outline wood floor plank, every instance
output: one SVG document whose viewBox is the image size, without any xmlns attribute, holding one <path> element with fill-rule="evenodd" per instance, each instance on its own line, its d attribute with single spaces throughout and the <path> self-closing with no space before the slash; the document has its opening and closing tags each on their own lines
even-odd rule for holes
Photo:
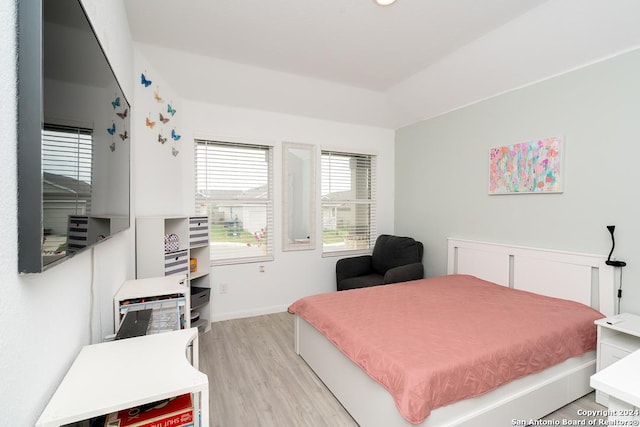
<svg viewBox="0 0 640 427">
<path fill-rule="evenodd" d="M 276 314 L 214 323 L 211 330 L 200 337 L 200 367 L 209 377 L 211 426 L 229 427 L 238 426 L 328 426 L 352 427 L 357 425 L 350 416 L 305 363 L 294 352 L 294 329 L 293 316 L 287 313 Z"/>
<path fill-rule="evenodd" d="M 357 424 L 307 365 L 294 351 L 294 317 L 287 312 L 213 323 L 211 330 L 200 336 L 200 369 L 208 375 L 210 387 L 210 425 L 217 427 L 254 426 L 273 427 L 304 426 L 315 427 L 356 427 Z M 595 419 L 578 415 L 578 410 L 607 409 L 594 402 L 594 392 L 546 416 L 545 420 L 585 420 Z"/>
</svg>

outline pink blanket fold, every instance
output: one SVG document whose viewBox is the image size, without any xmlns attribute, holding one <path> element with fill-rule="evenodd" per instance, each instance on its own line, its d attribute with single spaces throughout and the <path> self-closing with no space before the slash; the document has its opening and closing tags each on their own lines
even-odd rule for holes
<svg viewBox="0 0 640 427">
<path fill-rule="evenodd" d="M 451 275 L 397 284 L 330 293 L 302 298 L 290 306 L 290 311 L 299 315 L 323 334 L 349 358 L 391 393 L 399 411 L 408 422 L 415 424 L 422 422 L 435 408 L 488 392 L 512 380 L 534 373 L 596 348 L 596 328 L 593 321 L 604 316 L 596 310 L 579 303 L 511 289 L 467 275 Z"/>
</svg>

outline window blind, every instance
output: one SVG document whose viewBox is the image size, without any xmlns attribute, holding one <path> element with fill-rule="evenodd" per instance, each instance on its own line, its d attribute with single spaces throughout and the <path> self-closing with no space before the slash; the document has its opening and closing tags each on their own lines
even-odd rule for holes
<svg viewBox="0 0 640 427">
<path fill-rule="evenodd" d="M 195 195 L 196 212 L 207 215 L 210 219 L 211 260 L 213 264 L 229 264 L 273 259 L 273 198 L 272 147 L 219 141 L 195 140 Z"/>
<path fill-rule="evenodd" d="M 93 168 L 93 156 L 92 133 L 90 129 L 52 125 L 46 124 L 42 132 L 42 169 L 43 191 L 43 208 L 47 213 L 44 217 L 47 223 L 43 224 L 46 233 L 66 234 L 68 215 L 88 215 L 91 210 L 91 203 Z"/>
<path fill-rule="evenodd" d="M 322 151 L 321 158 L 321 193 L 323 240 L 323 254 L 336 253 L 348 251 L 362 251 L 372 249 L 376 236 L 376 194 L 375 190 L 376 170 L 376 157 L 371 155 L 346 153 L 330 151 Z"/>
</svg>

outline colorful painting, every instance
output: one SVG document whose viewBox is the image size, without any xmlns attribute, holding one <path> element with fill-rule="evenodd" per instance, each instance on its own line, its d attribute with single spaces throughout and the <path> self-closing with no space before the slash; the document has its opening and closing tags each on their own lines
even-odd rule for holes
<svg viewBox="0 0 640 427">
<path fill-rule="evenodd" d="M 557 193 L 562 192 L 562 138 L 557 136 L 538 140 L 493 148 L 490 151 L 489 194 L 516 194 L 539 193 Z"/>
</svg>

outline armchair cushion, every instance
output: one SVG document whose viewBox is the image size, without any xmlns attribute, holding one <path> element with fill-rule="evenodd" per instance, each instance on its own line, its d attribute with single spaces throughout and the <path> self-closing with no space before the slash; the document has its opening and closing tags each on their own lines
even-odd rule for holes
<svg viewBox="0 0 640 427">
<path fill-rule="evenodd" d="M 375 273 L 345 279 L 338 283 L 338 290 L 344 290 L 360 288 L 373 286 L 385 284 L 383 276 Z"/>
<path fill-rule="evenodd" d="M 372 271 L 372 257 L 369 255 L 362 255 L 364 256 L 359 256 L 341 259 L 336 262 L 336 275 L 338 282 L 351 278 L 361 276 L 368 274 Z"/>
<path fill-rule="evenodd" d="M 396 267 L 406 265 L 412 263 L 421 262 L 423 253 L 423 245 L 410 237 L 403 237 L 382 234 L 377 238 L 372 255 L 372 268 L 377 273 L 383 275 L 390 269 Z"/>
<path fill-rule="evenodd" d="M 422 263 L 418 262 L 419 263 L 414 263 L 389 269 L 384 276 L 384 284 L 393 283 L 406 282 L 406 281 L 422 279 L 424 276 L 424 269 Z"/>
<path fill-rule="evenodd" d="M 387 235 L 380 235 L 376 241 L 372 255 L 365 255 L 337 260 L 336 267 L 337 290 L 343 290 L 408 281 L 424 278 L 424 269 L 422 264 L 423 244 L 409 237 L 403 237 Z"/>
</svg>

